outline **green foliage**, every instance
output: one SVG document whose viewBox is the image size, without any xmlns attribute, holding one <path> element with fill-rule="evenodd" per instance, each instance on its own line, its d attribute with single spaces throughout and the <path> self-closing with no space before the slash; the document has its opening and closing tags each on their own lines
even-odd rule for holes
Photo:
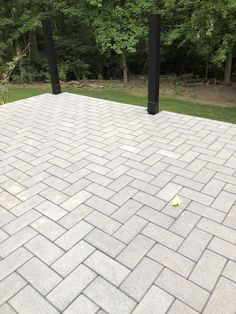
<svg viewBox="0 0 236 314">
<path fill-rule="evenodd" d="M 124 55 L 127 60 L 130 75 L 147 74 L 147 17 L 149 12 L 160 12 L 162 19 L 161 68 L 163 74 L 173 73 L 177 74 L 191 72 L 204 76 L 206 72 L 212 77 L 223 78 L 224 72 L 231 51 L 233 51 L 233 63 L 232 74 L 236 73 L 235 65 L 236 21 L 236 0 L 194 0 L 97 0 L 83 0 L 79 2 L 75 0 L 10 0 L 1 2 L 0 11 L 0 72 L 2 80 L 13 82 L 28 82 L 49 81 L 48 68 L 44 50 L 44 45 L 41 27 L 41 19 L 50 18 L 53 26 L 54 36 L 58 57 L 60 79 L 65 80 L 88 78 L 117 78 L 121 76 L 120 54 Z"/>
<path fill-rule="evenodd" d="M 9 96 L 8 89 L 5 87 L 4 86 L 0 86 L 0 105 L 3 104 L 7 103 L 8 101 Z"/>
<path fill-rule="evenodd" d="M 136 47 L 140 40 L 147 36 L 147 14 L 151 11 L 154 6 L 153 1 L 142 0 L 134 1 L 136 0 L 120 1 L 103 1 L 100 0 L 96 1 L 89 1 L 91 5 L 96 6 L 94 12 L 92 24 L 96 37 L 97 42 L 103 51 L 112 50 L 119 54 L 125 51 L 132 53 L 136 52 Z"/>
<path fill-rule="evenodd" d="M 184 0 L 180 1 L 170 0 L 166 0 L 166 10 L 170 16 L 173 11 L 173 8 L 176 8 L 176 14 L 181 14 L 178 25 L 176 27 L 172 27 L 167 34 L 165 42 L 166 45 L 171 45 L 177 40 L 179 46 L 185 46 L 191 44 L 195 46 L 201 56 L 216 65 L 222 67 L 227 57 L 227 55 L 230 49 L 235 46 L 236 40 L 236 1 L 232 0 L 214 0 L 200 1 Z"/>
</svg>

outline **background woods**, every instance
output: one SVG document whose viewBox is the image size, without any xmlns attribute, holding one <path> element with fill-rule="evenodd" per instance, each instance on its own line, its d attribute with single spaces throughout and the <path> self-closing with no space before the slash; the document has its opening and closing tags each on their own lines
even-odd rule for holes
<svg viewBox="0 0 236 314">
<path fill-rule="evenodd" d="M 179 0 L 116 0 L 42 0 L 1 0 L 0 11 L 0 73 L 2 82 L 24 83 L 39 82 L 47 82 L 49 77 L 43 43 L 41 20 L 45 18 L 50 18 L 52 22 L 56 47 L 58 55 L 60 80 L 78 80 L 83 78 L 94 79 L 115 79 L 123 77 L 126 84 L 129 76 L 142 75 L 147 74 L 147 16 L 149 12 L 159 12 L 162 16 L 161 70 L 163 75 L 188 75 L 205 79 L 223 80 L 228 85 L 236 76 L 236 67 L 235 63 L 236 51 L 236 0 L 230 0 Z"/>
</svg>

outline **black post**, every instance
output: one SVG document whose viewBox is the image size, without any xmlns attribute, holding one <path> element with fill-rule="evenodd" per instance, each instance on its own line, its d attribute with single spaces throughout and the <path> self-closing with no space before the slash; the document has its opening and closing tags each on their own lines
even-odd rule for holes
<svg viewBox="0 0 236 314">
<path fill-rule="evenodd" d="M 149 17 L 149 54 L 148 77 L 148 113 L 153 115 L 159 112 L 159 93 L 160 71 L 160 26 L 161 18 L 159 14 L 150 14 Z"/>
<path fill-rule="evenodd" d="M 57 64 L 56 51 L 54 46 L 52 30 L 50 20 L 43 20 L 42 23 L 45 47 L 46 52 L 48 61 L 51 80 L 52 90 L 53 94 L 59 94 L 61 93 L 61 89 L 59 79 Z"/>
</svg>

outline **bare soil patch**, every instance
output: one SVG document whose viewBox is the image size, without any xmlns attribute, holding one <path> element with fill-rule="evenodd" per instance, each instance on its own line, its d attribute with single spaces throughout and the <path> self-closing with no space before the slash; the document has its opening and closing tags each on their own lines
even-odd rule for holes
<svg viewBox="0 0 236 314">
<path fill-rule="evenodd" d="M 218 105 L 216 106 L 232 107 L 236 107 L 236 83 L 232 83 L 229 87 L 222 84 L 213 84 L 184 80 L 176 78 L 161 78 L 160 91 L 161 95 L 165 97 L 175 98 L 196 103 Z M 62 86 L 67 87 L 93 89 L 91 90 L 114 89 L 122 90 L 128 94 L 139 96 L 147 96 L 147 79 L 143 77 L 138 79 L 133 79 L 126 85 L 120 80 L 82 80 L 78 82 L 62 82 Z M 40 83 L 32 84 L 14 85 L 14 87 L 22 88 L 29 87 L 36 87 L 41 88 L 46 87 L 50 87 L 50 84 Z"/>
</svg>

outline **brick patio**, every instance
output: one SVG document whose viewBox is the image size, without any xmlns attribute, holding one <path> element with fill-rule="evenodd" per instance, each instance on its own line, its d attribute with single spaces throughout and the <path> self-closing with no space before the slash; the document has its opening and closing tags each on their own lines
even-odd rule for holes
<svg viewBox="0 0 236 314">
<path fill-rule="evenodd" d="M 57 96 L 47 94 L 20 101 L 0 107 L 0 313 L 53 314 L 119 313 L 150 314 L 236 313 L 236 125 L 166 112 L 153 116 L 147 114 L 143 107 L 137 107 L 65 93 Z M 176 193 L 184 203 L 176 208 L 172 206 L 171 202 Z"/>
</svg>

